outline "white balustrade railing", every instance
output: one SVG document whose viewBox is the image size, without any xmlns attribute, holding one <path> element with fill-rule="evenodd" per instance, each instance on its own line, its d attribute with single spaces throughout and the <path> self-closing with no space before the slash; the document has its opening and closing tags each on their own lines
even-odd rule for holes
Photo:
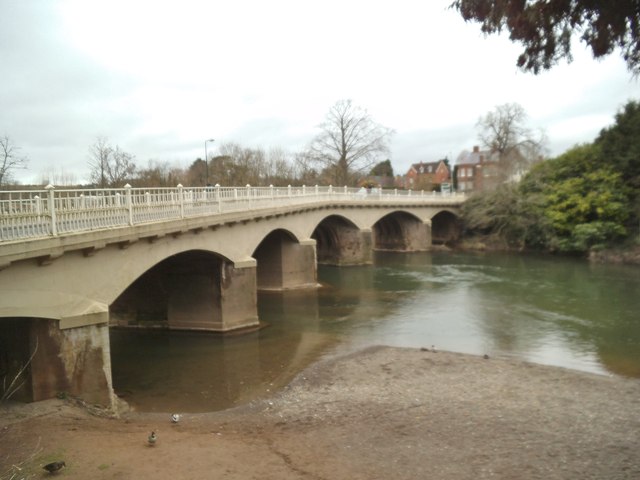
<svg viewBox="0 0 640 480">
<path fill-rule="evenodd" d="M 44 190 L 18 191 L 0 191 L 0 242 L 61 235 L 86 231 L 129 226 L 194 217 L 291 205 L 302 205 L 323 200 L 346 200 L 375 201 L 396 200 L 432 202 L 436 199 L 443 201 L 447 199 L 456 202 L 464 198 L 463 194 L 424 192 L 413 192 L 409 190 L 392 190 L 321 186 L 252 187 L 248 185 L 244 187 L 199 187 L 189 188 L 179 185 L 174 188 L 133 188 L 128 185 L 120 189 L 107 189 L 57 190 L 49 184 Z"/>
</svg>

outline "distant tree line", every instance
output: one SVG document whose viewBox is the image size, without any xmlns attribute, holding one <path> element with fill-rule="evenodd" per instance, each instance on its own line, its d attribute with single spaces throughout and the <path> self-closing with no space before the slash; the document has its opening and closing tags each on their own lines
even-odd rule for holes
<svg viewBox="0 0 640 480">
<path fill-rule="evenodd" d="M 175 167 L 166 162 L 149 160 L 145 167 L 136 163 L 135 156 L 105 137 L 98 137 L 87 153 L 91 186 L 99 188 L 114 188 L 126 185 L 153 187 L 175 186 L 180 183 L 186 186 L 204 186 L 208 183 L 224 185 L 251 185 L 258 186 L 294 184 L 352 186 L 369 173 L 372 167 L 388 156 L 392 130 L 374 121 L 367 111 L 353 104 L 351 100 L 339 100 L 329 111 L 317 134 L 302 152 L 291 153 L 279 148 L 248 148 L 232 142 L 222 143 L 219 148 L 219 154 L 210 158 L 197 158 L 187 167 Z M 17 148 L 8 137 L 0 138 L 0 168 L 0 186 L 7 186 L 12 179 L 11 174 L 16 168 L 24 168 L 27 159 L 17 154 Z M 58 185 L 62 182 L 75 182 L 75 176 L 52 170 L 41 174 L 41 184 L 51 183 Z"/>
</svg>

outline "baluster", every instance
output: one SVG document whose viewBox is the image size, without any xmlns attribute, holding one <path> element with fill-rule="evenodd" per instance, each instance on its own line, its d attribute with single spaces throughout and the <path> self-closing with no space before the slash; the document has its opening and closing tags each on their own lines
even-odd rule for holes
<svg viewBox="0 0 640 480">
<path fill-rule="evenodd" d="M 126 202 L 126 206 L 128 214 L 128 223 L 131 227 L 132 226 L 134 225 L 133 212 L 132 189 L 131 185 L 127 183 L 124 187 L 125 188 Z"/>
<path fill-rule="evenodd" d="M 180 208 L 180 219 L 184 218 L 184 204 L 183 191 L 183 187 L 182 183 L 177 185 L 178 191 L 179 202 Z"/>
<path fill-rule="evenodd" d="M 51 221 L 51 233 L 53 236 L 57 236 L 57 225 L 56 216 L 54 191 L 55 187 L 51 184 L 48 184 L 45 188 L 49 194 L 49 209 Z"/>
<path fill-rule="evenodd" d="M 220 184 L 217 183 L 215 186 L 215 192 L 216 198 L 218 205 L 218 213 L 222 213 L 222 201 L 221 188 Z"/>
</svg>

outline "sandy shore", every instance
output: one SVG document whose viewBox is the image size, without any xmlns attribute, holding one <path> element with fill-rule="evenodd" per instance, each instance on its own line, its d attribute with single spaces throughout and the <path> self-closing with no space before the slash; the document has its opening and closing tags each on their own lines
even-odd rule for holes
<svg viewBox="0 0 640 480">
<path fill-rule="evenodd" d="M 63 458 L 68 465 L 56 477 L 74 479 L 275 479 L 539 479 L 640 479 L 640 380 L 595 375 L 510 360 L 478 357 L 452 353 L 380 347 L 313 365 L 279 394 L 237 409 L 205 414 L 185 414 L 178 424 L 172 424 L 168 415 L 126 413 L 117 418 L 102 418 L 63 401 L 50 401 L 19 407 L 3 407 L 0 419 L 0 479 L 43 478 L 42 464 Z M 152 429 L 158 433 L 158 444 L 147 446 L 147 436 Z"/>
</svg>

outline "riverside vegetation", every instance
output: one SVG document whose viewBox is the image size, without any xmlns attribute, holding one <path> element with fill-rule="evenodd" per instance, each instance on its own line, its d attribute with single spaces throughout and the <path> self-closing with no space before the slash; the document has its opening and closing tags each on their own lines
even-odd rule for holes
<svg viewBox="0 0 640 480">
<path fill-rule="evenodd" d="M 603 129 L 592 143 L 578 145 L 556 158 L 539 162 L 517 183 L 504 183 L 492 190 L 473 195 L 464 205 L 462 213 L 467 237 L 482 236 L 497 239 L 507 248 L 522 250 L 539 250 L 597 256 L 606 251 L 621 251 L 618 257 L 634 263 L 640 263 L 640 101 L 629 101 L 617 114 L 613 125 Z"/>
</svg>

